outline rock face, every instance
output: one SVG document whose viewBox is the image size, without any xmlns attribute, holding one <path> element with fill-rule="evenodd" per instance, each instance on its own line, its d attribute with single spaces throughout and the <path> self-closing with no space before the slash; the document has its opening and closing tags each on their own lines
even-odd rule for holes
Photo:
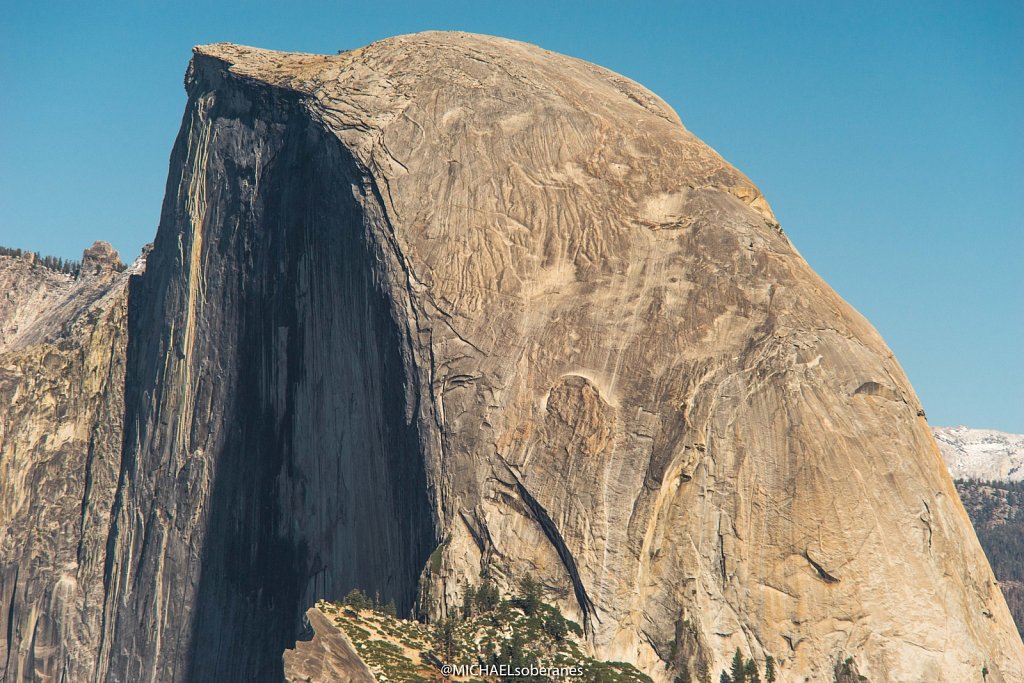
<svg viewBox="0 0 1024 683">
<path fill-rule="evenodd" d="M 1010 434 L 996 430 L 976 429 L 963 426 L 951 427 L 933 427 L 932 431 L 951 475 L 958 479 L 978 479 L 988 481 L 1024 481 L 1024 435 Z"/>
<path fill-rule="evenodd" d="M 295 648 L 287 650 L 284 655 L 284 680 L 288 683 L 317 683 L 328 681 L 339 683 L 375 683 L 375 677 L 358 655 L 343 631 L 318 609 L 311 608 L 305 613 L 308 624 L 314 635 L 309 641 L 298 641 Z"/>
<path fill-rule="evenodd" d="M 965 680 L 1024 681 L 1024 648 L 907 380 L 877 332 L 818 278 L 789 243 L 756 186 L 685 129 L 672 109 L 643 87 L 599 67 L 516 42 L 464 34 L 432 33 L 394 38 L 333 57 L 289 54 L 222 44 L 197 48 L 186 79 L 189 101 L 172 159 L 159 233 L 128 310 L 127 332 L 123 443 L 115 493 L 103 552 L 102 613 L 83 611 L 98 622 L 92 679 L 118 681 L 281 680 L 281 651 L 292 644 L 305 608 L 355 587 L 436 616 L 459 603 L 463 583 L 486 575 L 506 588 L 529 571 L 545 585 L 546 598 L 585 625 L 597 656 L 634 662 L 661 682 L 701 660 L 719 672 L 737 647 L 760 664 L 771 654 L 786 680 L 827 680 L 846 657 L 869 681 Z M 56 650 L 70 658 L 69 636 L 54 632 Z"/>
<path fill-rule="evenodd" d="M 96 276 L 121 269 L 121 261 L 118 253 L 110 244 L 99 241 L 84 251 L 81 263 L 80 276 Z"/>
<path fill-rule="evenodd" d="M 129 277 L 141 271 L 141 262 L 124 274 L 112 268 L 95 271 L 91 277 L 75 279 L 35 264 L 31 258 L 0 257 L 0 434 L 0 605 L 6 618 L 0 622 L 0 679 L 7 681 L 88 681 L 97 663 L 97 646 L 103 634 L 103 572 L 110 511 L 117 481 L 121 452 L 128 288 Z M 121 266 L 117 254 L 107 244 L 101 248 Z"/>
</svg>

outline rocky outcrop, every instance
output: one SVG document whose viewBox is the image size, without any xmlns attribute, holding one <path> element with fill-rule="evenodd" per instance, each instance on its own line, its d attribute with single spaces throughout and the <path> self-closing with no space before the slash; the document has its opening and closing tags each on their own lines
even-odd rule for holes
<svg viewBox="0 0 1024 683">
<path fill-rule="evenodd" d="M 319 609 L 311 608 L 306 612 L 306 619 L 312 637 L 308 640 L 299 640 L 294 648 L 284 652 L 284 680 L 288 683 L 319 683 L 327 681 L 339 683 L 375 683 L 376 678 L 358 655 L 344 632 L 338 627 Z"/>
<path fill-rule="evenodd" d="M 442 615 L 460 601 L 463 583 L 486 575 L 506 589 L 529 571 L 544 584 L 546 598 L 587 627 L 588 644 L 599 658 L 634 662 L 660 682 L 699 662 L 718 672 L 737 648 L 760 665 L 771 654 L 784 679 L 828 680 L 842 664 L 871 680 L 974 681 L 985 666 L 989 681 L 1024 681 L 1024 649 L 912 391 L 897 362 L 873 328 L 818 278 L 789 243 L 756 186 L 685 129 L 672 109 L 643 87 L 599 67 L 516 42 L 464 34 L 431 33 L 395 38 L 335 56 L 287 54 L 223 44 L 197 48 L 186 79 L 190 99 L 174 151 L 158 236 L 128 308 L 123 442 L 103 559 L 102 607 L 93 679 L 118 681 L 281 680 L 281 652 L 292 645 L 306 607 L 358 587 L 408 611 Z"/>
<path fill-rule="evenodd" d="M 995 430 L 969 428 L 964 426 L 952 427 L 933 427 L 932 431 L 943 457 L 952 476 L 957 479 L 975 479 L 987 481 L 1024 481 L 1024 435 L 1006 433 Z"/>
<path fill-rule="evenodd" d="M 103 630 L 103 572 L 109 517 L 120 462 L 128 289 L 129 277 L 142 271 L 141 261 L 126 274 L 110 245 L 97 245 L 91 249 L 102 251 L 119 266 L 95 270 L 90 277 L 75 278 L 39 266 L 33 258 L 0 257 L 0 388 L 0 605 L 6 618 L 0 621 L 0 679 L 7 681 L 85 681 L 93 674 Z"/>
<path fill-rule="evenodd" d="M 97 241 L 83 252 L 80 268 L 79 277 L 99 276 L 112 272 L 116 272 L 123 269 L 119 254 L 110 244 Z"/>
</svg>

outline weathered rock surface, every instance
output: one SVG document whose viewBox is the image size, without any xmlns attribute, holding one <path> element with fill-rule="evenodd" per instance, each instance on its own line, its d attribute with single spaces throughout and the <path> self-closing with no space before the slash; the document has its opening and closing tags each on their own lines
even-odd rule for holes
<svg viewBox="0 0 1024 683">
<path fill-rule="evenodd" d="M 0 391 L 0 605 L 6 618 L 0 621 L 0 679 L 7 681 L 88 681 L 96 665 L 98 645 L 103 633 L 103 571 L 110 512 L 120 464 L 128 289 L 128 278 L 142 269 L 141 262 L 125 273 L 110 245 L 97 245 L 92 250 L 103 250 L 111 267 L 92 270 L 90 277 L 74 278 L 39 266 L 29 258 L 0 257 Z"/>
<path fill-rule="evenodd" d="M 907 380 L 877 332 L 815 275 L 787 240 L 756 186 L 685 129 L 669 106 L 633 82 L 593 65 L 511 41 L 463 34 L 430 33 L 395 38 L 335 56 L 287 54 L 223 44 L 197 48 L 187 78 L 189 102 L 174 151 L 159 232 L 144 276 L 132 291 L 124 387 L 124 438 L 104 557 L 103 598 L 93 679 L 118 681 L 281 680 L 281 651 L 292 644 L 305 608 L 357 586 L 408 609 L 440 614 L 459 601 L 462 582 L 486 574 L 505 587 L 531 571 L 565 612 L 586 625 L 595 655 L 636 663 L 660 681 L 699 656 L 720 671 L 737 647 L 760 663 L 772 654 L 786 680 L 831 680 L 836 663 L 852 656 L 855 669 L 872 681 L 975 681 L 985 665 L 989 681 L 1024 681 L 1024 649 Z"/>
<path fill-rule="evenodd" d="M 122 266 L 120 257 L 116 250 L 109 244 L 105 242 L 97 241 L 83 252 L 79 276 L 84 277 L 96 276 L 120 270 Z"/>
<path fill-rule="evenodd" d="M 321 683 L 326 681 L 341 683 L 375 683 L 376 680 L 371 671 L 358 655 L 343 631 L 318 609 L 310 608 L 306 613 L 307 625 L 313 632 L 313 637 L 308 641 L 298 641 L 293 649 L 286 650 L 283 657 L 285 679 L 286 683 Z"/>
<path fill-rule="evenodd" d="M 783 236 L 756 187 L 685 130 L 668 107 L 641 87 L 597 67 L 517 43 L 464 35 L 428 34 L 394 39 L 335 57 L 288 55 L 226 45 L 199 48 L 193 70 L 193 107 L 214 128 L 238 123 L 216 109 L 263 92 L 301 102 L 301 120 L 337 139 L 359 173 L 337 180 L 360 204 L 349 230 L 365 235 L 374 275 L 394 318 L 442 547 L 439 564 L 425 573 L 434 612 L 457 600 L 459 582 L 484 570 L 504 581 L 532 569 L 593 632 L 594 648 L 605 657 L 632 660 L 658 675 L 680 620 L 690 620 L 718 669 L 735 646 L 759 660 L 772 653 L 789 676 L 829 677 L 836 659 L 853 656 L 861 673 L 874 680 L 970 680 L 987 664 L 992 676 L 1024 679 L 1022 646 L 905 377 L 878 334 L 815 275 Z M 194 223 L 181 228 L 185 245 L 197 234 Z"/>
<path fill-rule="evenodd" d="M 978 429 L 962 426 L 952 427 L 933 427 L 932 431 L 943 457 L 952 476 L 959 479 L 978 479 L 988 481 L 1024 481 L 1024 435 L 1004 433 L 996 430 Z"/>
</svg>

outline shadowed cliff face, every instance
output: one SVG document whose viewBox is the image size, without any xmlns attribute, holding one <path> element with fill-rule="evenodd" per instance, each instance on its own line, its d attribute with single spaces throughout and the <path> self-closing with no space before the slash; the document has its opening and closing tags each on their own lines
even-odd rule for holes
<svg viewBox="0 0 1024 683">
<path fill-rule="evenodd" d="M 223 87 L 217 67 L 208 68 L 200 57 L 191 76 L 189 109 L 172 158 L 171 183 L 149 269 L 132 307 L 124 462 L 108 557 L 109 676 L 116 680 L 280 680 L 282 647 L 293 642 L 304 608 L 323 595 L 338 597 L 357 586 L 408 611 L 413 607 L 419 574 L 435 542 L 417 430 L 406 402 L 402 338 L 393 321 L 393 302 L 381 293 L 382 257 L 366 239 L 373 198 L 350 155 L 303 116 L 294 96 L 262 87 Z"/>
</svg>

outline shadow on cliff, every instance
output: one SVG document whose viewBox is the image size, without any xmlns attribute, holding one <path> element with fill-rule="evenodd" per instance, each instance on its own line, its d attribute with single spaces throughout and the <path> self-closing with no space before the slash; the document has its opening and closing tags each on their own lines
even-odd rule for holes
<svg viewBox="0 0 1024 683">
<path fill-rule="evenodd" d="M 384 286 L 387 257 L 372 239 L 368 204 L 379 217 L 379 195 L 338 140 L 317 130 L 291 96 L 256 87 L 197 81 L 174 153 L 161 225 L 147 271 L 132 293 L 125 446 L 121 490 L 115 510 L 123 528 L 135 524 L 135 534 L 112 531 L 108 561 L 121 545 L 133 544 L 132 570 L 108 566 L 107 581 L 128 594 L 118 605 L 120 629 L 110 662 L 114 677 L 156 672 L 157 680 L 280 681 L 283 677 L 281 654 L 295 642 L 304 610 L 320 598 L 339 599 L 355 586 L 408 614 L 415 602 L 419 575 L 435 545 L 435 531 L 410 386 L 407 345 Z M 203 183 L 203 220 L 195 227 L 195 182 Z M 204 92 L 220 87 L 216 104 L 201 104 Z"/>
</svg>

